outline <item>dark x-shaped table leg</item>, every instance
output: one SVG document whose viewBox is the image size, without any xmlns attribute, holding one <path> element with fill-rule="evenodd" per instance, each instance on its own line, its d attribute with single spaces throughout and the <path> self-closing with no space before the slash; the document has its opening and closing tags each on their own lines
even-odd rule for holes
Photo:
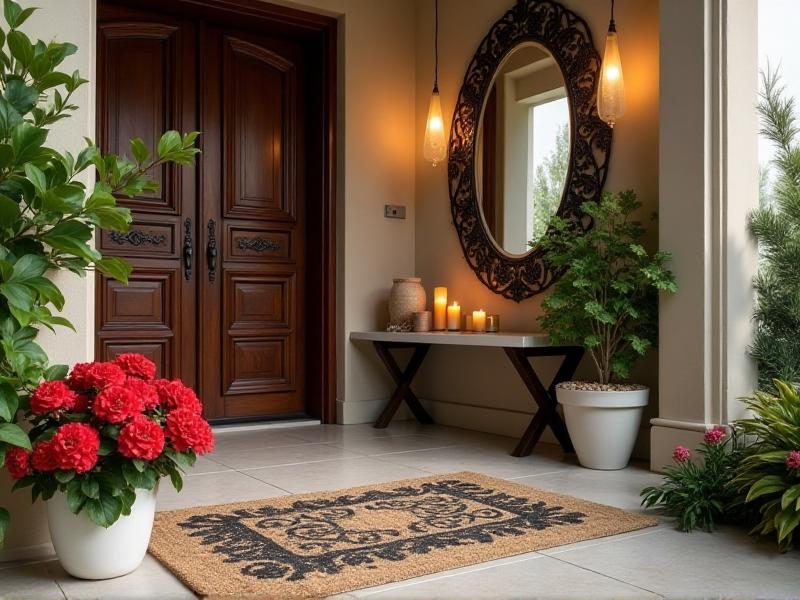
<svg viewBox="0 0 800 600">
<path fill-rule="evenodd" d="M 571 346 L 550 346 L 531 348 L 503 348 L 539 408 L 512 454 L 518 457 L 529 455 L 540 438 L 546 426 L 550 426 L 565 452 L 575 452 L 565 425 L 556 409 L 557 405 L 555 390 L 556 385 L 571 378 L 576 370 L 584 352 L 583 348 Z M 379 356 L 394 380 L 397 386 L 384 410 L 373 426 L 377 428 L 386 428 L 404 400 L 420 423 L 429 424 L 435 423 L 409 386 L 419 369 L 430 347 L 428 344 L 374 341 L 374 346 Z M 549 388 L 545 389 L 530 363 L 529 358 L 538 356 L 564 356 L 564 360 L 557 372 Z M 400 368 L 390 350 L 413 348 L 413 354 L 404 370 Z"/>
<path fill-rule="evenodd" d="M 558 441 L 565 452 L 575 452 L 565 425 L 557 411 L 556 387 L 559 383 L 571 379 L 579 364 L 584 352 L 583 347 L 567 346 L 550 346 L 534 348 L 503 348 L 538 406 L 536 413 L 511 455 L 519 457 L 526 456 L 530 454 L 543 433 L 546 426 L 550 426 Z M 549 388 L 545 389 L 529 361 L 529 357 L 548 356 L 565 356 Z"/>
<path fill-rule="evenodd" d="M 374 425 L 375 428 L 386 428 L 404 399 L 420 424 L 432 424 L 434 421 L 411 389 L 410 385 L 425 357 L 430 347 L 428 344 L 409 344 L 394 342 L 384 342 L 374 341 L 374 346 L 380 358 L 389 371 L 397 386 L 384 410 Z M 409 362 L 404 370 L 400 368 L 390 350 L 394 348 L 413 348 L 414 352 Z"/>
</svg>

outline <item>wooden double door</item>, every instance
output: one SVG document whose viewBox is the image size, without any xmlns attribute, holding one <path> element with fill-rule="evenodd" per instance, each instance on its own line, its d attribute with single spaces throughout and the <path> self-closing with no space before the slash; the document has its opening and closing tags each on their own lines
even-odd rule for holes
<svg viewBox="0 0 800 600">
<path fill-rule="evenodd" d="M 163 166 L 151 175 L 160 183 L 160 191 L 133 198 L 119 197 L 119 203 L 132 209 L 133 223 L 128 233 L 102 232 L 97 243 L 104 254 L 125 257 L 134 267 L 128 285 L 98 275 L 96 323 L 96 355 L 107 360 L 122 352 L 139 352 L 154 360 L 162 377 L 179 377 L 199 390 L 207 417 L 218 420 L 268 417 L 320 412 L 320 407 L 306 405 L 306 287 L 308 126 L 319 127 L 306 88 L 315 70 L 307 68 L 308 55 L 301 41 L 262 34 L 213 20 L 190 18 L 111 3 L 100 3 L 98 23 L 98 145 L 105 151 L 127 155 L 129 139 L 139 136 L 153 149 L 164 130 L 200 131 L 197 167 Z"/>
</svg>

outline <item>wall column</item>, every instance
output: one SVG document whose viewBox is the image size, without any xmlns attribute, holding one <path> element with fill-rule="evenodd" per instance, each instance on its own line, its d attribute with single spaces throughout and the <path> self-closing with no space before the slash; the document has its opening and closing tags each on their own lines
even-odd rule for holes
<svg viewBox="0 0 800 600">
<path fill-rule="evenodd" d="M 656 470 L 668 463 L 675 444 L 696 445 L 707 427 L 731 421 L 741 415 L 740 397 L 751 392 L 757 379 L 754 364 L 745 352 L 751 338 L 752 292 L 751 280 L 757 265 L 755 245 L 747 231 L 747 214 L 758 205 L 757 117 L 754 106 L 757 100 L 757 3 L 746 0 L 672 0 L 660 4 L 660 82 L 659 233 L 660 247 L 673 253 L 672 267 L 678 278 L 679 294 L 660 301 L 659 401 L 658 417 L 651 420 L 651 467 Z"/>
</svg>

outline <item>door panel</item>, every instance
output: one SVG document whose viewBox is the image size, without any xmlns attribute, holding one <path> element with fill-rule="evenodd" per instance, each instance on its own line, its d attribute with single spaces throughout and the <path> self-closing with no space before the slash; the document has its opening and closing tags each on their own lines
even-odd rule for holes
<svg viewBox="0 0 800 600">
<path fill-rule="evenodd" d="M 202 293 L 205 318 L 202 329 L 202 390 L 212 417 L 264 416 L 305 410 L 303 343 L 304 225 L 297 156 L 302 154 L 304 129 L 297 113 L 302 95 L 302 49 L 297 45 L 229 30 L 207 28 L 201 35 L 201 47 L 205 48 L 202 89 L 203 97 L 204 164 L 202 197 L 203 215 L 211 227 L 207 232 L 206 246 L 213 245 L 219 254 L 218 274 L 211 279 L 209 256 L 205 257 L 209 278 Z"/>
<path fill-rule="evenodd" d="M 183 246 L 186 240 L 185 220 L 190 222 L 189 234 L 194 238 L 193 222 L 196 218 L 196 186 L 193 168 L 165 166 L 150 174 L 160 183 L 160 190 L 133 198 L 118 196 L 118 204 L 131 208 L 134 222 L 126 233 L 102 231 L 97 244 L 105 255 L 125 257 L 134 267 L 128 286 L 98 275 L 96 323 L 96 355 L 101 359 L 109 359 L 122 352 L 141 352 L 156 361 L 159 377 L 180 377 L 193 386 L 196 382 L 195 346 L 196 342 L 196 282 L 184 275 Z M 138 136 L 151 148 L 155 147 L 162 132 L 168 129 L 187 131 L 197 128 L 196 108 L 195 25 L 177 20 L 157 18 L 129 9 L 101 6 L 98 28 L 98 145 L 105 152 L 130 155 L 129 140 Z"/>
<path fill-rule="evenodd" d="M 97 276 L 96 356 L 107 359 L 124 352 L 141 352 L 156 362 L 160 376 L 179 377 L 197 389 L 207 417 L 217 420 L 281 416 L 306 412 L 306 309 L 322 312 L 319 303 L 306 299 L 306 173 L 320 182 L 309 184 L 322 197 L 323 150 L 321 73 L 307 71 L 308 43 L 253 33 L 270 29 L 239 30 L 225 20 L 217 21 L 164 6 L 171 15 L 149 12 L 132 0 L 101 0 L 98 23 L 98 143 L 104 151 L 128 155 L 129 138 L 138 137 L 153 148 L 163 130 L 200 131 L 197 168 L 165 166 L 152 176 L 162 185 L 159 191 L 131 199 L 120 197 L 119 203 L 132 209 L 133 223 L 128 233 L 100 232 L 97 243 L 104 254 L 128 259 L 135 267 L 128 286 Z M 331 207 L 314 213 L 314 231 L 321 231 Z M 315 267 L 320 294 L 325 283 L 322 267 Z M 307 145 L 307 122 L 319 135 Z M 309 344 L 317 351 L 318 335 Z M 252 28 L 245 18 L 240 27 Z"/>
</svg>

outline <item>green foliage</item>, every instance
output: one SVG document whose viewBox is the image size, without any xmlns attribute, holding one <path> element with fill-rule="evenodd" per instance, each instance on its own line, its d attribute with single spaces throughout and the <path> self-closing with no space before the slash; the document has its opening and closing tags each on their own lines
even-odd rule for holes
<svg viewBox="0 0 800 600">
<path fill-rule="evenodd" d="M 8 0 L 3 1 L 6 30 L 0 28 L 0 460 L 9 444 L 30 448 L 28 436 L 13 422 L 18 408 L 24 408 L 28 394 L 42 378 L 52 375 L 45 353 L 34 341 L 39 327 L 72 326 L 67 320 L 56 314 L 64 307 L 65 297 L 48 276 L 56 271 L 65 270 L 81 275 L 92 268 L 125 282 L 131 267 L 119 258 L 103 258 L 91 243 L 95 228 L 125 231 L 130 223 L 130 211 L 116 205 L 115 195 L 133 196 L 158 187 L 145 173 L 166 162 L 188 165 L 194 163 L 196 133 L 167 132 L 163 136 L 153 157 L 140 140 L 131 140 L 131 158 L 101 154 L 91 140 L 77 156 L 47 147 L 48 127 L 70 116 L 78 107 L 71 102 L 74 92 L 87 82 L 77 71 L 70 73 L 58 70 L 63 61 L 78 50 L 72 43 L 31 41 L 19 28 L 34 10 Z M 0 508 L 0 542 L 7 523 L 8 513 Z M 98 181 L 89 189 L 83 182 L 94 169 Z"/>
<path fill-rule="evenodd" d="M 568 169 L 570 148 L 569 125 L 565 124 L 558 129 L 555 147 L 549 156 L 537 167 L 533 187 L 534 191 L 533 204 L 533 219 L 532 242 L 537 242 L 545 233 L 551 218 L 555 214 L 561 202 Z"/>
<path fill-rule="evenodd" d="M 762 81 L 758 111 L 761 118 L 761 134 L 774 144 L 776 152 L 770 168 L 772 189 L 762 192 L 762 197 L 770 199 L 751 214 L 749 225 L 752 233 L 758 241 L 761 258 L 759 272 L 754 281 L 756 296 L 756 308 L 754 313 L 755 333 L 749 352 L 757 361 L 759 372 L 759 387 L 768 389 L 774 379 L 796 382 L 800 381 L 800 309 L 800 145 L 798 141 L 798 125 L 794 98 L 786 95 L 777 72 L 769 70 L 761 73 Z"/>
<path fill-rule="evenodd" d="M 774 393 L 758 391 L 744 400 L 753 417 L 738 421 L 737 425 L 745 436 L 754 440 L 748 447 L 746 454 L 737 466 L 732 486 L 741 494 L 737 504 L 751 507 L 758 515 L 758 523 L 752 532 L 776 537 L 780 550 L 785 551 L 793 547 L 800 520 L 800 469 L 790 467 L 787 460 L 791 451 L 800 451 L 800 400 L 797 389 L 790 383 L 774 380 Z"/>
<path fill-rule="evenodd" d="M 650 255 L 641 244 L 645 231 L 640 221 L 632 220 L 630 215 L 642 205 L 631 190 L 617 194 L 604 193 L 600 203 L 586 202 L 581 209 L 595 224 L 586 234 L 577 233 L 575 224 L 555 216 L 551 221 L 552 234 L 541 239 L 548 262 L 563 272 L 552 294 L 543 301 L 544 314 L 539 321 L 554 343 L 579 343 L 587 348 L 596 366 L 600 383 L 608 383 L 613 378 L 623 380 L 628 378 L 635 360 L 656 344 L 657 330 L 657 291 L 673 293 L 677 290 L 673 274 L 664 266 L 671 256 L 664 251 Z"/>
<path fill-rule="evenodd" d="M 736 494 L 730 486 L 735 467 L 741 459 L 743 452 L 743 446 L 739 437 L 735 434 L 718 443 L 702 443 L 698 451 L 702 458 L 700 462 L 689 460 L 676 460 L 675 464 L 664 467 L 665 482 L 658 486 L 646 487 L 641 493 L 643 507 L 662 507 L 667 514 L 676 518 L 680 529 L 688 533 L 698 528 L 711 532 L 717 522 L 730 518 L 730 506 Z"/>
</svg>

